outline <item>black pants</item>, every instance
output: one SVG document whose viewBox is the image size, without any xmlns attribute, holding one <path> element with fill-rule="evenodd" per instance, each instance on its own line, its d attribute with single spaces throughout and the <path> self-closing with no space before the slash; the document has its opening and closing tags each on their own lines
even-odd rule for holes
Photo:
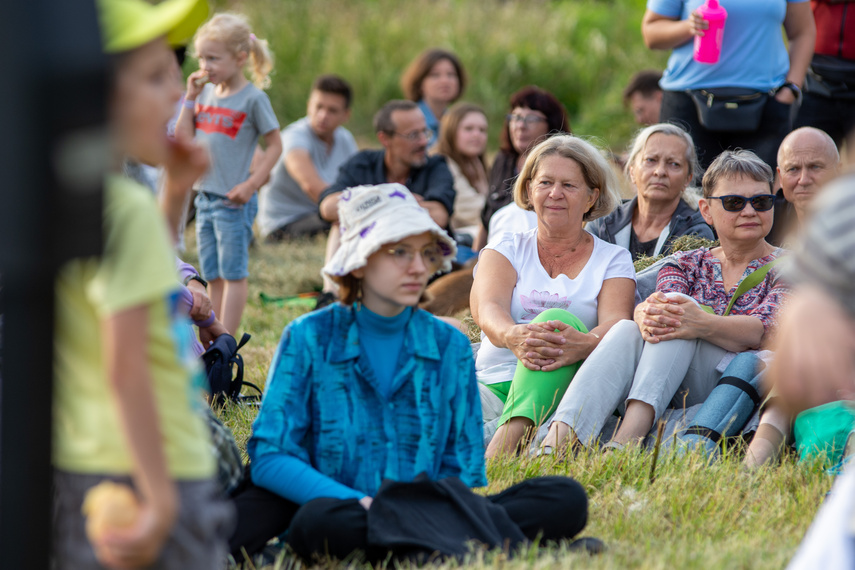
<svg viewBox="0 0 855 570">
<path fill-rule="evenodd" d="M 288 531 L 288 543 L 296 553 L 308 560 L 315 556 L 330 556 L 341 559 L 357 550 L 363 551 L 370 562 L 384 559 L 388 552 L 372 549 L 367 540 L 367 511 L 354 499 L 344 500 L 328 498 L 320 498 L 309 502 L 301 507 L 266 490 L 251 484 L 234 498 L 238 513 L 236 531 L 228 543 L 235 560 L 243 560 L 243 550 L 252 555 L 262 549 L 269 539 Z M 488 498 L 492 503 L 502 506 L 526 537 L 532 540 L 539 536 L 544 541 L 556 541 L 572 538 L 583 529 L 587 521 L 587 498 L 584 490 L 578 482 L 568 477 L 548 476 L 524 481 Z"/>
<path fill-rule="evenodd" d="M 829 98 L 810 93 L 805 93 L 803 102 L 795 127 L 811 126 L 825 131 L 835 142 L 839 149 L 847 136 L 855 131 L 855 92 L 850 92 L 849 98 Z"/>
<path fill-rule="evenodd" d="M 309 215 L 277 229 L 270 233 L 264 240 L 268 243 L 276 243 L 302 237 L 311 237 L 320 234 L 325 234 L 329 232 L 331 224 L 320 218 L 319 214 L 309 214 Z"/>
<path fill-rule="evenodd" d="M 706 129 L 699 122 L 696 107 L 691 97 L 684 92 L 664 91 L 659 121 L 678 124 L 687 130 L 693 138 L 700 163 L 704 171 L 723 150 L 739 148 L 752 151 L 756 154 L 774 170 L 777 165 L 777 151 L 780 144 L 792 128 L 791 105 L 783 104 L 771 97 L 767 100 L 759 128 L 754 132 L 717 132 Z"/>
</svg>

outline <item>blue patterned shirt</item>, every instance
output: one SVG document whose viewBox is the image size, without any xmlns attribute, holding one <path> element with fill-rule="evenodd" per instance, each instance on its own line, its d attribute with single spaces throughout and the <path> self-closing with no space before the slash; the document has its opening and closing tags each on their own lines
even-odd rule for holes
<svg viewBox="0 0 855 570">
<path fill-rule="evenodd" d="M 463 334 L 422 310 L 415 310 L 409 321 L 388 398 L 383 397 L 368 358 L 360 346 L 354 309 L 337 303 L 325 309 L 299 317 L 285 329 L 270 370 L 261 410 L 254 424 L 248 450 L 253 465 L 277 455 L 295 457 L 332 480 L 361 494 L 374 496 L 384 478 L 409 482 L 423 471 L 433 480 L 456 475 L 471 488 L 486 485 L 481 410 L 470 344 Z M 270 489 L 301 504 L 307 497 L 288 497 L 287 489 Z"/>
</svg>

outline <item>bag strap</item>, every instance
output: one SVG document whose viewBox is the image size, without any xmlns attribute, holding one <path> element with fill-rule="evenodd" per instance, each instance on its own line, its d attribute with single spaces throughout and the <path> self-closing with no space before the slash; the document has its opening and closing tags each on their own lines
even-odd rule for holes
<svg viewBox="0 0 855 570">
<path fill-rule="evenodd" d="M 760 267 L 744 278 L 739 284 L 736 290 L 730 300 L 725 311 L 722 316 L 727 316 L 730 312 L 736 300 L 748 291 L 761 283 L 765 278 L 770 269 L 782 259 L 779 257 Z"/>
<path fill-rule="evenodd" d="M 247 333 L 243 333 L 243 335 L 236 348 L 234 352 L 236 353 L 251 339 L 251 335 Z"/>
<path fill-rule="evenodd" d="M 235 350 L 233 360 L 237 369 L 232 385 L 233 399 L 241 401 L 253 401 L 260 400 L 263 392 L 258 386 L 250 382 L 243 380 L 244 372 L 244 362 L 242 356 L 238 352 L 251 338 L 251 334 L 244 333 Z M 247 386 L 258 392 L 258 394 L 248 395 L 243 395 L 240 393 L 242 386 Z"/>
<path fill-rule="evenodd" d="M 754 409 L 761 404 L 762 401 L 760 395 L 755 387 L 741 378 L 732 377 L 724 377 L 719 381 L 718 385 L 730 385 L 740 390 L 750 398 L 754 405 Z"/>
<path fill-rule="evenodd" d="M 250 382 L 244 382 L 243 385 L 251 388 L 258 392 L 258 394 L 248 395 L 240 395 L 240 399 L 243 401 L 254 400 L 260 400 L 263 395 L 263 391 L 256 385 Z"/>
<path fill-rule="evenodd" d="M 721 440 L 722 436 L 720 433 L 710 428 L 699 426 L 691 426 L 682 431 L 681 436 L 697 435 L 708 439 L 717 444 Z"/>
</svg>

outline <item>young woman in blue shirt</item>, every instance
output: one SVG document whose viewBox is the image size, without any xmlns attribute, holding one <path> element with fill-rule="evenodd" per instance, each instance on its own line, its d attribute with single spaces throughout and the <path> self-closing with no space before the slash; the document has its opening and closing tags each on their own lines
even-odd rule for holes
<svg viewBox="0 0 855 570">
<path fill-rule="evenodd" d="M 251 484 L 237 496 L 238 526 L 230 545 L 234 557 L 260 550 L 270 538 L 284 534 L 293 551 L 308 559 L 326 554 L 341 559 L 357 550 L 377 561 L 397 552 L 369 540 L 370 509 L 384 479 L 407 483 L 416 479 L 438 481 L 457 477 L 471 500 L 469 488 L 486 485 L 481 410 L 470 344 L 464 334 L 417 307 L 429 278 L 440 270 L 448 270 L 456 252 L 454 243 L 405 187 L 396 183 L 346 189 L 338 206 L 342 227 L 342 246 L 323 271 L 339 283 L 341 302 L 297 319 L 285 328 L 268 376 L 265 396 L 247 448 L 251 462 Z M 526 481 L 486 500 L 501 507 L 526 538 L 553 540 L 572 537 L 585 526 L 588 506 L 583 488 L 570 478 L 549 477 Z"/>
</svg>

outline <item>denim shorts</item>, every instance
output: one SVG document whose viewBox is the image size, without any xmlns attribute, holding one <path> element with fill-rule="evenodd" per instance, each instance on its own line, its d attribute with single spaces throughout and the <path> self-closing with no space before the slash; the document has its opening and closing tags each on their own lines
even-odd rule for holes
<svg viewBox="0 0 855 570">
<path fill-rule="evenodd" d="M 248 278 L 248 251 L 252 236 L 252 226 L 258 210 L 256 193 L 245 205 L 236 204 L 225 198 L 208 193 L 200 192 L 195 199 L 196 213 L 196 231 L 199 254 L 199 263 L 203 278 L 209 281 L 220 278 L 232 281 Z"/>
</svg>

